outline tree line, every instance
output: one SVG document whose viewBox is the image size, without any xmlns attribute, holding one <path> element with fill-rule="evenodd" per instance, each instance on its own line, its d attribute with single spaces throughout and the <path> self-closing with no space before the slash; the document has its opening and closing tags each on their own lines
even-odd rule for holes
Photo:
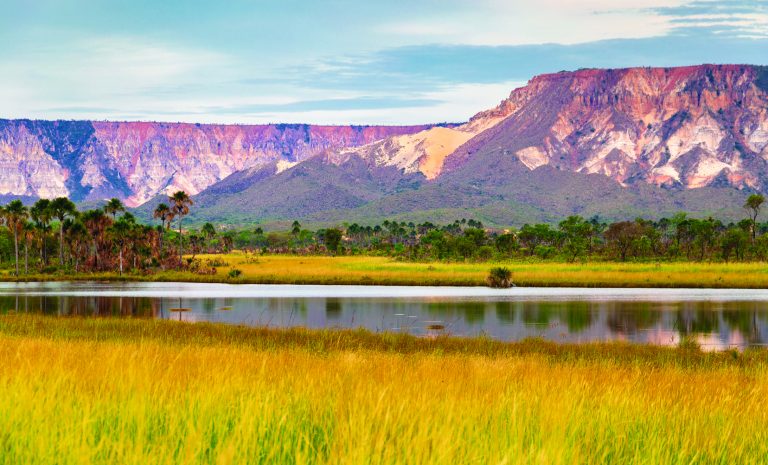
<svg viewBox="0 0 768 465">
<path fill-rule="evenodd" d="M 260 249 L 265 253 L 313 253 L 388 255 L 413 260 L 483 261 L 513 259 L 528 259 L 572 261 L 583 260 L 637 260 L 736 261 L 768 261 L 768 225 L 757 222 L 765 199 L 760 194 L 752 194 L 744 204 L 745 218 L 738 222 L 725 223 L 713 218 L 694 218 L 685 213 L 655 220 L 639 218 L 629 221 L 606 222 L 597 217 L 569 216 L 555 225 L 546 223 L 526 224 L 518 229 L 487 229 L 480 221 L 463 219 L 447 225 L 391 221 L 387 220 L 377 225 L 345 224 L 339 227 L 312 231 L 303 229 L 298 221 L 294 222 L 290 230 L 265 233 L 262 228 L 223 232 L 222 237 L 231 249 Z"/>
<path fill-rule="evenodd" d="M 10 259 L 13 263 L 13 271 L 16 276 L 33 272 L 50 272 L 60 270 L 74 272 L 99 272 L 116 271 L 122 274 L 128 270 L 146 271 L 184 267 L 184 235 L 182 231 L 182 220 L 188 213 L 193 201 L 185 192 L 179 191 L 168 198 L 170 206 L 162 203 L 155 212 L 162 224 L 153 226 L 140 223 L 125 207 L 119 199 L 114 198 L 105 203 L 102 208 L 79 211 L 69 198 L 41 199 L 28 207 L 19 200 L 15 200 L 0 208 L 0 218 L 4 227 L 0 231 L 0 255 L 6 260 Z M 172 251 L 163 238 L 177 239 L 178 249 Z M 178 225 L 178 232 L 174 233 L 170 228 L 175 219 Z"/>
<path fill-rule="evenodd" d="M 151 225 L 140 223 L 118 199 L 111 199 L 100 208 L 80 212 L 68 198 L 41 199 L 28 207 L 17 199 L 0 208 L 0 260 L 11 262 L 15 275 L 62 270 L 70 272 L 151 272 L 159 270 L 182 269 L 204 272 L 195 256 L 202 253 L 222 253 L 237 249 L 277 254 L 384 255 L 410 260 L 481 261 L 513 259 L 564 260 L 617 260 L 768 261 L 768 225 L 758 222 L 765 198 L 755 193 L 744 203 L 745 219 L 727 224 L 712 218 L 693 218 L 684 213 L 657 220 L 637 219 L 630 221 L 606 222 L 597 217 L 570 216 L 555 224 L 526 224 L 518 229 L 492 229 L 473 219 L 463 219 L 443 225 L 386 220 L 376 225 L 345 224 L 335 227 L 308 231 L 296 220 L 288 230 L 267 232 L 260 227 L 245 229 L 224 229 L 209 223 L 185 230 L 183 222 L 194 202 L 184 191 L 178 191 L 154 209 L 153 217 L 158 223 Z"/>
</svg>

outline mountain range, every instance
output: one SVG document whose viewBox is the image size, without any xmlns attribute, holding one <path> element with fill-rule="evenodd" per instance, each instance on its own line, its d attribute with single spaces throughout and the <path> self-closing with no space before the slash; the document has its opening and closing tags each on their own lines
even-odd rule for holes
<svg viewBox="0 0 768 465">
<path fill-rule="evenodd" d="M 461 125 L 382 127 L 321 127 L 301 125 L 223 126 L 192 124 L 0 121 L 0 195 L 41 196 L 67 195 L 86 201 L 117 195 L 146 214 L 166 192 L 180 187 L 195 195 L 195 219 L 243 223 L 300 219 L 312 222 L 364 221 L 386 217 L 437 221 L 471 215 L 497 225 L 553 220 L 569 214 L 600 215 L 609 218 L 631 218 L 638 215 L 659 216 L 685 210 L 694 214 L 736 218 L 742 216 L 741 206 L 747 193 L 768 191 L 768 67 L 744 65 L 705 65 L 673 68 L 588 69 L 537 76 L 492 109 L 479 113 Z"/>
<path fill-rule="evenodd" d="M 43 197 L 67 196 L 78 202 L 97 201 L 116 196 L 130 206 L 139 206 L 161 193 L 183 190 L 192 195 L 239 171 L 271 164 L 282 170 L 325 151 L 366 144 L 389 136 L 414 133 L 432 126 L 324 126 L 279 124 L 275 125 L 214 125 L 174 123 L 71 121 L 0 120 L 0 195 Z"/>
</svg>

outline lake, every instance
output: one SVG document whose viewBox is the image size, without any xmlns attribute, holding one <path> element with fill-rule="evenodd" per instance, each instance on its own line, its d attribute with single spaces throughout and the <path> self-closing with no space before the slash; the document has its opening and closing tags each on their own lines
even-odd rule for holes
<svg viewBox="0 0 768 465">
<path fill-rule="evenodd" d="M 232 324 L 275 327 L 301 326 L 311 328 L 366 328 L 373 331 L 399 331 L 421 336 L 447 334 L 455 336 L 487 336 L 508 342 L 535 337 L 560 342 L 579 343 L 617 340 L 663 345 L 675 345 L 685 336 L 695 337 L 705 350 L 741 349 L 768 343 L 768 290 L 660 289 L 531 288 L 495 289 L 476 287 L 297 286 L 289 285 L 245 285 L 178 283 L 110 283 L 52 282 L 48 283 L 0 283 L 0 313 L 24 312 L 66 316 L 72 315 L 114 317 L 161 318 L 192 322 L 203 321 Z"/>
</svg>

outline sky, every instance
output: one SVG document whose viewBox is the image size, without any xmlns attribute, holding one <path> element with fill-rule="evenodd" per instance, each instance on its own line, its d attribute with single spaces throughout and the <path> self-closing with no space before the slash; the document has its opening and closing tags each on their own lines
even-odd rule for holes
<svg viewBox="0 0 768 465">
<path fill-rule="evenodd" d="M 768 0 L 218 0 L 0 0 L 0 118 L 178 121 L 213 123 L 410 124 L 465 121 L 477 112 L 492 107 L 537 74 L 594 67 L 671 66 L 710 63 L 768 64 Z"/>
</svg>

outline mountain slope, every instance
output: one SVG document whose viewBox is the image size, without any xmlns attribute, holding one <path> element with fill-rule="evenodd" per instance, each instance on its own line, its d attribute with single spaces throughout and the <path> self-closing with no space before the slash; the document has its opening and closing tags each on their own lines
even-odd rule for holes
<svg viewBox="0 0 768 465">
<path fill-rule="evenodd" d="M 751 191 L 766 191 L 768 174 L 768 67 L 703 65 L 694 67 L 656 69 L 584 70 L 534 77 L 527 86 L 517 89 L 495 109 L 479 113 L 464 125 L 447 128 L 432 128 L 413 134 L 394 136 L 362 146 L 330 151 L 275 176 L 263 173 L 248 178 L 249 189 L 230 189 L 227 194 L 248 205 L 251 219 L 296 217 L 322 221 L 404 215 L 414 217 L 471 211 L 498 224 L 518 223 L 526 219 L 545 220 L 572 214 L 631 218 L 638 215 L 655 216 L 686 210 L 702 215 L 713 214 L 726 218 L 739 218 L 744 197 Z M 211 202 L 207 191 L 200 195 L 199 214 L 203 218 L 212 207 L 222 219 L 228 214 L 227 202 Z M 302 171 L 301 182 L 290 173 L 311 163 L 314 170 Z M 387 189 L 377 178 L 386 171 L 390 183 Z M 336 201 L 337 188 L 353 196 Z M 392 176 L 399 175 L 402 181 L 392 190 Z M 294 197 L 290 192 L 307 192 L 307 198 Z"/>
<path fill-rule="evenodd" d="M 603 174 L 625 185 L 643 182 L 663 186 L 690 188 L 718 185 L 765 190 L 768 169 L 768 68 L 752 66 L 703 66 L 677 68 L 639 68 L 616 70 L 586 70 L 535 77 L 526 87 L 513 91 L 508 102 L 517 109 L 498 124 L 469 141 L 445 160 L 446 171 L 456 170 L 473 157 L 516 157 L 530 169 L 545 165 L 568 171 Z"/>
<path fill-rule="evenodd" d="M 97 201 L 117 196 L 133 207 L 142 204 L 160 193 L 181 189 L 195 194 L 238 171 L 277 164 L 283 168 L 329 150 L 362 145 L 390 136 L 416 133 L 430 126 L 383 127 L 379 126 L 241 125 L 212 125 L 168 123 L 0 120 L 0 195 L 39 197 L 69 196 L 77 201 Z"/>
</svg>

